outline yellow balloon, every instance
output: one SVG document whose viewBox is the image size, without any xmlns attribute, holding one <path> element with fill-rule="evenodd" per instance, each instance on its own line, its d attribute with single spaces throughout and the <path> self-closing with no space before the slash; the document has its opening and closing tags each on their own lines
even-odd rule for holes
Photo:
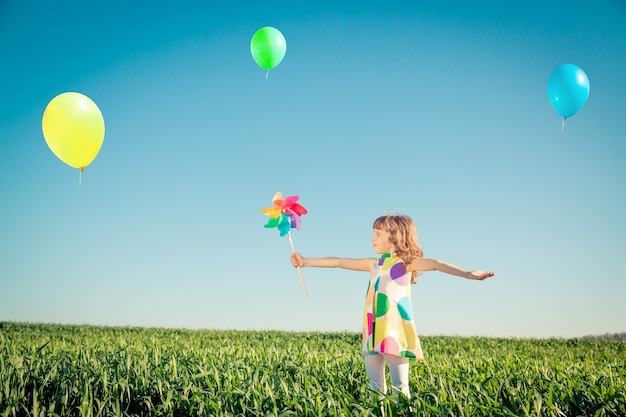
<svg viewBox="0 0 626 417">
<path fill-rule="evenodd" d="M 96 157 L 103 143 L 105 129 L 103 117 L 97 105 L 89 98 L 82 94 L 74 92 L 66 92 L 57 96 L 50 101 L 44 112 L 42 120 L 42 129 L 45 140 L 52 152 L 65 163 L 73 167 L 82 169 L 90 164 Z"/>
</svg>

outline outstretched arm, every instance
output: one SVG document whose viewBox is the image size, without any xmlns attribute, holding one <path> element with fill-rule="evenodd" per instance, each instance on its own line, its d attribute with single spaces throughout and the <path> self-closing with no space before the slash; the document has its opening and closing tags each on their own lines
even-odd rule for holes
<svg viewBox="0 0 626 417">
<path fill-rule="evenodd" d="M 336 268 L 340 268 L 359 271 L 369 271 L 374 258 L 353 259 L 349 258 L 326 257 L 320 258 L 304 258 L 298 253 L 292 253 L 290 258 L 291 262 L 294 267 L 313 267 Z"/>
<path fill-rule="evenodd" d="M 408 269 L 410 270 L 423 271 L 428 271 L 437 270 L 452 275 L 474 280 L 483 280 L 495 276 L 495 273 L 486 271 L 477 270 L 469 271 L 447 262 L 433 259 L 417 258 L 410 265 Z"/>
</svg>

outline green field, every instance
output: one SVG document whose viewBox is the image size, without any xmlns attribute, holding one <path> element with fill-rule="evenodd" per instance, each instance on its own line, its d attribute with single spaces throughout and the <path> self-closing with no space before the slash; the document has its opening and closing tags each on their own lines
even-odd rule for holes
<svg viewBox="0 0 626 417">
<path fill-rule="evenodd" d="M 231 415 L 306 416 L 381 415 L 380 407 L 389 415 L 462 416 L 626 416 L 626 340 L 558 339 L 518 339 L 436 336 L 421 337 L 427 359 L 412 365 L 410 379 L 412 397 L 397 399 L 391 394 L 376 405 L 377 396 L 371 395 L 359 351 L 360 333 L 303 333 L 272 331 L 227 331 L 47 325 L 0 322 L 0 416 L 114 416 L 121 415 L 164 416 Z"/>
</svg>

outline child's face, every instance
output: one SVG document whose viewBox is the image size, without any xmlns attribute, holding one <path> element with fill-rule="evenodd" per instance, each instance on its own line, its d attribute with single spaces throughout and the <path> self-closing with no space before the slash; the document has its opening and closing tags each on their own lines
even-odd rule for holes
<svg viewBox="0 0 626 417">
<path fill-rule="evenodd" d="M 372 242 L 375 253 L 382 254 L 391 253 L 395 251 L 394 245 L 390 242 L 389 237 L 389 233 L 381 229 L 374 229 L 374 234 L 371 240 Z"/>
</svg>

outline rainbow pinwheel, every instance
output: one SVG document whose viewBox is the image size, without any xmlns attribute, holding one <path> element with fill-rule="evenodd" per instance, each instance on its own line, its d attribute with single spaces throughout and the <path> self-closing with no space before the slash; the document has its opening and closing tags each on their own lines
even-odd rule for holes
<svg viewBox="0 0 626 417">
<path fill-rule="evenodd" d="M 308 213 L 306 209 L 301 205 L 297 203 L 299 196 L 287 196 L 284 199 L 279 191 L 274 196 L 272 202 L 274 207 L 270 208 L 261 208 L 262 212 L 270 218 L 264 228 L 278 228 L 281 237 L 287 235 L 292 228 L 296 228 L 298 231 L 301 230 L 301 216 Z"/>
<path fill-rule="evenodd" d="M 264 228 L 278 228 L 281 237 L 287 235 L 291 246 L 292 252 L 296 252 L 294 246 L 290 231 L 293 227 L 301 231 L 301 216 L 308 213 L 306 209 L 301 205 L 297 203 L 299 196 L 288 196 L 283 198 L 281 193 L 277 191 L 272 200 L 273 208 L 261 208 L 262 212 L 270 218 Z M 305 285 L 300 267 L 297 268 L 303 289 L 306 297 L 308 297 L 308 293 Z"/>
</svg>

